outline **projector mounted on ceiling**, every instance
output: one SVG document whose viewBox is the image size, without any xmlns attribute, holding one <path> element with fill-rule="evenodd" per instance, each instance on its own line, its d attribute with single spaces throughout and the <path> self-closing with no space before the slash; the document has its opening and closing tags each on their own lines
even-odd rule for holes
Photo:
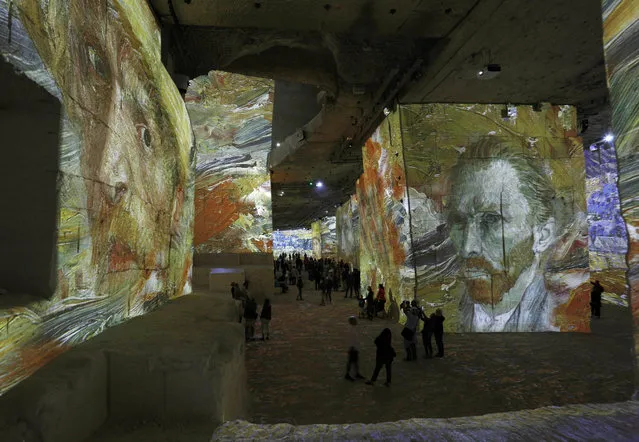
<svg viewBox="0 0 639 442">
<path fill-rule="evenodd" d="M 501 72 L 501 66 L 498 64 L 487 64 L 477 72 L 476 77 L 481 80 L 488 80 L 496 78 Z"/>
</svg>

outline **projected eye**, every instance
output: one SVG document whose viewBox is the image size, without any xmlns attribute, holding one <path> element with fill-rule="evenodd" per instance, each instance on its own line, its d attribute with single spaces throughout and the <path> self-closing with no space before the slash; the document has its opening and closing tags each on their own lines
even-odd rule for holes
<svg viewBox="0 0 639 442">
<path fill-rule="evenodd" d="M 492 213 L 487 213 L 483 214 L 482 219 L 482 223 L 486 225 L 487 226 L 491 226 L 500 223 L 502 219 L 501 215 L 500 214 L 491 212 Z"/>
<path fill-rule="evenodd" d="M 151 147 L 152 139 L 151 134 L 148 128 L 143 124 L 139 124 L 137 125 L 136 125 L 138 136 L 140 142 L 146 149 L 150 149 Z"/>
</svg>

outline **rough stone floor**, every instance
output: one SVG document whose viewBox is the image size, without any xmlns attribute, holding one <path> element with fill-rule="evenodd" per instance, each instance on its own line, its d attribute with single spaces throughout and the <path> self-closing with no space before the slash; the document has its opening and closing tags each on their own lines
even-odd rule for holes
<svg viewBox="0 0 639 442">
<path fill-rule="evenodd" d="M 303 301 L 295 301 L 296 290 L 272 296 L 273 318 L 271 324 L 271 340 L 248 343 L 246 359 L 252 403 L 248 421 L 259 424 L 289 423 L 298 425 L 313 424 L 377 423 L 414 418 L 457 417 L 569 404 L 618 402 L 630 399 L 633 389 L 632 340 L 629 313 L 618 307 L 604 306 L 602 319 L 594 323 L 592 334 L 548 333 L 532 334 L 449 334 L 445 336 L 446 358 L 425 360 L 420 336 L 418 362 L 403 362 L 403 348 L 399 325 L 385 319 L 359 320 L 362 343 L 360 370 L 368 378 L 371 374 L 374 362 L 374 338 L 385 326 L 393 330 L 393 344 L 399 356 L 393 365 L 393 379 L 391 388 L 383 387 L 384 369 L 376 386 L 345 380 L 347 317 L 358 313 L 356 301 L 343 298 L 344 292 L 333 293 L 333 305 L 320 306 L 320 293 L 308 290 L 312 283 L 307 281 Z"/>
</svg>

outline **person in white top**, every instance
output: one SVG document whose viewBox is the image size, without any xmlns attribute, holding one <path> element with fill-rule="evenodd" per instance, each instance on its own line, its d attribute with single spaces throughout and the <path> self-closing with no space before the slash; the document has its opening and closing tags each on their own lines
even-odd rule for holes
<svg viewBox="0 0 639 442">
<path fill-rule="evenodd" d="M 346 372 L 345 379 L 352 381 L 356 379 L 363 379 L 363 377 L 359 371 L 359 351 L 360 345 L 359 334 L 357 328 L 357 318 L 354 316 L 350 316 L 348 320 L 350 325 L 349 329 L 348 338 L 349 347 L 348 352 L 347 370 Z M 354 376 L 350 375 L 354 372 Z"/>
</svg>

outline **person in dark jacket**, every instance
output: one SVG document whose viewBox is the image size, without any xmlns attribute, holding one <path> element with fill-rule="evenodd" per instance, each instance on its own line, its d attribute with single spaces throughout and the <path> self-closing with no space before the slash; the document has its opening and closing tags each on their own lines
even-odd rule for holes
<svg viewBox="0 0 639 442">
<path fill-rule="evenodd" d="M 270 334 L 270 322 L 272 314 L 272 310 L 271 306 L 270 299 L 266 298 L 263 305 L 262 310 L 260 314 L 260 318 L 262 334 L 262 340 L 269 340 Z"/>
<path fill-rule="evenodd" d="M 443 334 L 444 332 L 443 327 L 443 323 L 445 320 L 441 309 L 437 309 L 434 317 L 430 317 L 433 322 L 433 332 L 438 352 L 435 356 L 440 358 L 444 356 L 444 351 Z"/>
<path fill-rule="evenodd" d="M 375 316 L 375 307 L 374 294 L 371 286 L 368 286 L 367 293 L 366 301 L 367 315 L 369 320 L 373 320 L 374 314 Z"/>
<path fill-rule="evenodd" d="M 424 324 L 422 331 L 422 338 L 423 344 L 425 351 L 425 358 L 432 358 L 433 356 L 432 338 L 433 332 L 434 318 L 435 314 L 433 313 L 430 318 L 422 311 L 420 317 Z"/>
<path fill-rule="evenodd" d="M 255 330 L 255 323 L 258 316 L 257 311 L 257 304 L 253 298 L 249 297 L 246 301 L 244 310 L 245 330 L 245 337 L 246 341 L 252 340 L 254 336 Z"/>
<path fill-rule="evenodd" d="M 600 318 L 601 310 L 601 297 L 604 291 L 603 287 L 597 279 L 594 283 L 592 282 L 593 287 L 591 291 L 591 298 L 590 302 L 591 310 L 591 317 L 595 317 Z"/>
<path fill-rule="evenodd" d="M 303 300 L 302 293 L 303 285 L 304 287 L 302 276 L 298 276 L 296 283 L 296 285 L 298 289 L 298 294 L 296 298 L 296 300 Z"/>
<path fill-rule="evenodd" d="M 370 380 L 365 383 L 373 386 L 383 365 L 386 370 L 386 381 L 384 385 L 388 387 L 391 383 L 391 368 L 393 360 L 396 356 L 396 352 L 392 346 L 392 334 L 390 328 L 385 328 L 378 337 L 374 341 L 377 348 L 376 351 L 376 365 L 372 376 Z"/>
</svg>

